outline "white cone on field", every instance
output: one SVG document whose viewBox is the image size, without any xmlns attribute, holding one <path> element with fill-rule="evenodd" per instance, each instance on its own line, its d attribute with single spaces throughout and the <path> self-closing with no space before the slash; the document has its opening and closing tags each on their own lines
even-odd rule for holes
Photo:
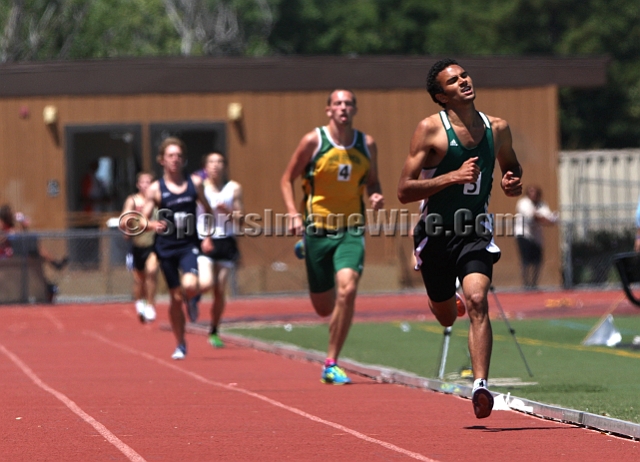
<svg viewBox="0 0 640 462">
<path fill-rule="evenodd" d="M 611 347 L 618 345 L 622 339 L 620 332 L 617 329 L 614 324 L 612 315 L 608 315 L 600 324 L 595 327 L 590 335 L 583 341 L 583 345 L 605 345 Z"/>
</svg>

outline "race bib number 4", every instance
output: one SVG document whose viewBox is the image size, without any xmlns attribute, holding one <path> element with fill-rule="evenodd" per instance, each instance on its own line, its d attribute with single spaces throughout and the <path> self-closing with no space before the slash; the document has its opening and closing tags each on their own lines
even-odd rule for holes
<svg viewBox="0 0 640 462">
<path fill-rule="evenodd" d="M 352 165 L 350 164 L 339 164 L 338 171 L 338 181 L 348 181 L 351 179 Z"/>
</svg>

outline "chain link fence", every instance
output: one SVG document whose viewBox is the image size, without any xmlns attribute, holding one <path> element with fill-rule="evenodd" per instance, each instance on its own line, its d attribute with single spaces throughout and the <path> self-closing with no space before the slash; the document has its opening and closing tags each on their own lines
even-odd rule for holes
<svg viewBox="0 0 640 462">
<path fill-rule="evenodd" d="M 68 231 L 28 233 L 16 235 L 11 243 L 16 250 L 12 258 L 0 259 L 0 303 L 90 302 L 131 300 L 133 279 L 125 264 L 130 243 L 119 230 L 78 229 Z M 230 296 L 253 296 L 257 295 L 307 293 L 308 287 L 304 261 L 296 258 L 292 249 L 298 237 L 261 235 L 252 237 L 238 237 L 242 257 L 237 268 L 232 274 L 228 290 Z M 366 276 L 361 285 L 361 292 L 373 292 L 409 289 L 421 286 L 420 274 L 412 270 L 410 239 L 405 236 L 390 236 L 368 237 Z M 158 279 L 158 296 L 167 294 L 166 282 L 160 272 Z"/>
<path fill-rule="evenodd" d="M 633 250 L 636 231 L 635 226 L 627 220 L 601 219 L 592 219 L 592 220 L 576 222 L 572 221 L 562 223 L 561 228 L 562 236 L 563 276 L 564 288 L 587 287 L 600 287 L 620 284 L 620 279 L 613 261 L 615 255 Z"/>
<path fill-rule="evenodd" d="M 122 234 L 116 230 L 102 231 L 95 229 L 54 232 L 22 233 L 11 237 L 12 257 L 0 260 L 0 303 L 35 303 L 50 302 L 56 299 L 60 301 L 109 300 L 130 300 L 132 279 L 126 268 L 126 256 L 129 245 Z"/>
<path fill-rule="evenodd" d="M 89 229 L 58 232 L 23 233 L 13 241 L 14 255 L 10 258 L 0 259 L 0 303 L 91 302 L 132 300 L 132 277 L 125 264 L 130 244 L 120 231 Z M 562 247 L 563 284 L 565 288 L 617 286 L 620 282 L 613 261 L 614 255 L 633 250 L 635 227 L 627 220 L 592 220 L 586 221 L 563 221 L 560 226 Z M 308 290 L 304 262 L 295 258 L 292 249 L 297 237 L 272 238 L 256 237 L 251 239 L 239 238 L 242 257 L 239 267 L 232 275 L 228 291 L 231 296 L 263 295 L 270 293 L 304 293 Z M 421 286 L 420 274 L 412 270 L 410 239 L 400 236 L 368 238 L 377 240 L 367 245 L 366 277 L 363 281 L 361 292 L 375 292 L 381 290 L 411 290 Z M 158 278 L 158 295 L 168 293 L 161 273 Z"/>
<path fill-rule="evenodd" d="M 563 262 L 564 287 L 589 286 L 600 286 L 619 283 L 619 278 L 612 262 L 614 255 L 633 250 L 635 231 L 635 213 L 640 193 L 640 149 L 625 149 L 621 150 L 565 151 L 560 153 L 558 169 L 559 187 L 559 204 L 562 218 L 561 235 Z"/>
</svg>

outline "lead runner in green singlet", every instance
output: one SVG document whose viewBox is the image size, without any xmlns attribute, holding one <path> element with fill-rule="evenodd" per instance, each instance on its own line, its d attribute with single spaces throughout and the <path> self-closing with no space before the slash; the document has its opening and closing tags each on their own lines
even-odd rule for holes
<svg viewBox="0 0 640 462">
<path fill-rule="evenodd" d="M 511 132 L 506 121 L 477 111 L 474 104 L 475 92 L 471 77 L 455 60 L 445 59 L 433 64 L 427 78 L 427 89 L 433 100 L 444 109 L 422 120 L 415 130 L 398 185 L 398 197 L 402 203 L 421 201 L 421 219 L 414 231 L 415 252 L 417 265 L 422 274 L 429 299 L 429 307 L 443 326 L 451 326 L 459 314 L 456 298 L 456 278 L 460 281 L 463 295 L 459 302 L 465 304 L 470 319 L 469 346 L 474 377 L 472 401 L 476 418 L 484 418 L 490 415 L 493 405 L 493 398 L 487 387 L 492 345 L 492 332 L 488 312 L 487 296 L 491 283 L 493 265 L 499 257 L 499 250 L 493 242 L 491 221 L 486 213 L 492 185 L 494 164 L 497 159 L 502 173 L 501 186 L 506 196 L 515 197 L 522 193 L 522 170 L 512 146 Z"/>
</svg>

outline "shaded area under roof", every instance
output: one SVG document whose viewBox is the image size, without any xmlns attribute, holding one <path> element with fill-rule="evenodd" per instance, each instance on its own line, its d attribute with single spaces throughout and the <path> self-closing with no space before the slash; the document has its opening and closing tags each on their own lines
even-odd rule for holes
<svg viewBox="0 0 640 462">
<path fill-rule="evenodd" d="M 118 95 L 156 93 L 208 93 L 329 90 L 338 87 L 357 89 L 407 89 L 424 88 L 428 70 L 440 57 L 425 56 L 297 57 L 241 58 L 182 57 L 14 63 L 0 65 L 0 97 L 71 95 Z M 553 85 L 584 88 L 603 86 L 606 82 L 606 69 L 610 59 L 605 56 L 591 57 L 528 57 L 480 57 L 456 58 L 471 75 L 477 87 L 495 87 L 512 88 Z"/>
</svg>

